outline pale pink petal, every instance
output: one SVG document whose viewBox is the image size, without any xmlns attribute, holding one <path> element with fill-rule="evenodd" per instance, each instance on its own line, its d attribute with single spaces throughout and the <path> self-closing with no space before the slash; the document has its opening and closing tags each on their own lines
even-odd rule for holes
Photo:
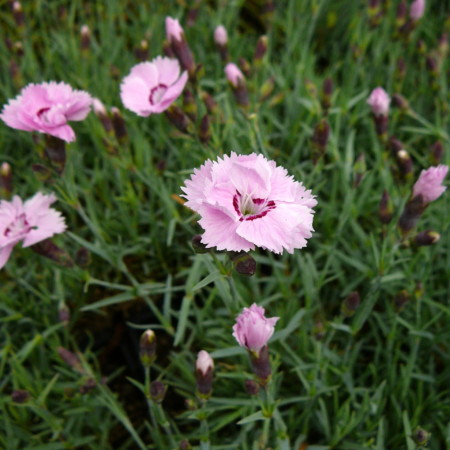
<svg viewBox="0 0 450 450">
<path fill-rule="evenodd" d="M 28 247 L 36 243 L 51 237 L 56 234 L 64 232 L 67 228 L 65 224 L 64 219 L 61 214 L 57 211 L 53 209 L 49 209 L 45 215 L 38 218 L 36 228 L 29 231 L 24 240 L 22 246 L 24 247 Z"/>
<path fill-rule="evenodd" d="M 134 66 L 131 71 L 129 77 L 133 77 L 141 79 L 149 89 L 149 91 L 154 87 L 158 85 L 158 71 L 156 65 L 152 62 L 143 62 Z"/>
<path fill-rule="evenodd" d="M 188 80 L 188 74 L 185 70 L 181 76 L 176 83 L 170 86 L 165 93 L 159 103 L 159 104 L 155 105 L 159 110 L 154 112 L 161 112 L 168 108 L 181 94 Z"/>
<path fill-rule="evenodd" d="M 75 134 L 72 128 L 68 125 L 67 125 L 60 126 L 62 127 L 47 130 L 46 133 L 59 138 L 60 139 L 64 140 L 66 142 L 71 142 L 75 141 Z"/>
<path fill-rule="evenodd" d="M 163 84 L 167 86 L 173 85 L 178 79 L 180 75 L 180 66 L 178 60 L 173 58 L 164 57 L 158 56 L 152 62 L 155 66 L 157 70 L 158 75 L 157 84 Z"/>
<path fill-rule="evenodd" d="M 79 91 L 75 91 L 74 96 L 71 100 L 67 106 L 65 113 L 67 120 L 74 121 L 79 121 L 84 120 L 87 116 L 89 114 L 92 102 L 92 99 L 90 95 L 84 92 Z"/>
<path fill-rule="evenodd" d="M 141 79 L 130 75 L 124 79 L 121 85 L 121 98 L 125 107 L 130 110 L 141 116 L 147 116 L 151 113 L 150 108 L 151 106 L 149 101 L 150 91 L 145 82 Z"/>
<path fill-rule="evenodd" d="M 190 179 L 185 181 L 185 186 L 181 188 L 184 193 L 182 196 L 189 200 L 184 204 L 193 210 L 198 212 L 198 207 L 202 204 L 205 199 L 205 190 L 206 184 L 211 182 L 211 173 L 212 161 L 208 160 L 198 169 L 195 169 L 193 174 Z"/>
<path fill-rule="evenodd" d="M 52 193 L 48 195 L 38 192 L 31 198 L 26 201 L 23 206 L 23 210 L 28 216 L 33 217 L 38 215 L 41 211 L 45 211 L 57 200 L 56 195 Z M 16 196 L 20 201 L 20 198 Z"/>
<path fill-rule="evenodd" d="M 7 262 L 14 247 L 14 245 L 7 245 L 9 246 L 1 247 L 0 250 L 0 269 L 4 267 Z"/>
<path fill-rule="evenodd" d="M 21 107 L 20 103 L 16 100 L 10 100 L 9 104 L 5 105 L 1 114 L 0 113 L 0 117 L 9 127 L 25 131 L 31 131 L 35 130 L 34 122 L 27 120 L 23 120 L 21 113 Z"/>
</svg>

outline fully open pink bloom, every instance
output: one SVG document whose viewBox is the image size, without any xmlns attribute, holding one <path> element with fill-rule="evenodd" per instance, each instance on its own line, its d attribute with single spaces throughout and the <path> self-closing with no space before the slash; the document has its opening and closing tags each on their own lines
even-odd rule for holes
<svg viewBox="0 0 450 450">
<path fill-rule="evenodd" d="M 232 63 L 228 63 L 225 68 L 225 74 L 227 79 L 233 86 L 234 87 L 238 87 L 239 83 L 241 82 L 245 82 L 245 78 L 243 74 L 236 64 Z"/>
<path fill-rule="evenodd" d="M 416 0 L 411 4 L 410 9 L 410 17 L 413 21 L 417 21 L 421 19 L 424 14 L 425 10 L 425 0 Z"/>
<path fill-rule="evenodd" d="M 278 317 L 268 318 L 264 317 L 265 309 L 253 303 L 249 308 L 244 308 L 242 312 L 236 319 L 236 323 L 233 327 L 233 334 L 240 346 L 244 347 L 251 351 L 258 353 L 267 343 L 273 334 L 275 325 L 279 319 Z"/>
<path fill-rule="evenodd" d="M 389 107 L 391 99 L 384 89 L 380 87 L 376 87 L 372 92 L 367 101 L 372 110 L 373 114 L 377 116 L 387 116 L 389 112 Z"/>
<path fill-rule="evenodd" d="M 28 131 L 36 131 L 54 136 L 68 142 L 75 141 L 75 134 L 73 130 L 66 122 L 71 121 L 80 121 L 85 119 L 89 112 L 92 100 L 90 95 L 83 91 L 74 90 L 66 83 L 46 82 L 39 84 L 31 84 L 25 87 L 17 98 L 11 100 L 4 107 L 0 117 L 7 125 L 13 128 Z"/>
<path fill-rule="evenodd" d="M 154 113 L 160 113 L 167 109 L 181 94 L 188 79 L 188 75 L 186 71 L 180 75 L 180 67 L 177 60 L 165 57 L 158 57 L 150 62 L 145 62 L 135 65 L 128 76 L 123 79 L 121 86 L 121 99 L 126 108 L 134 112 L 140 116 L 148 116 Z"/>
<path fill-rule="evenodd" d="M 199 222 L 204 231 L 201 242 L 208 247 L 215 247 L 219 250 L 238 251 L 248 251 L 258 246 L 280 254 L 285 248 L 291 254 L 294 249 L 306 246 L 306 239 L 312 236 L 313 208 L 317 203 L 310 190 L 306 190 L 304 186 L 288 175 L 287 170 L 266 159 L 264 156 L 253 153 L 249 155 L 238 155 L 232 151 L 230 156 L 226 155 L 214 162 L 209 160 L 195 172 L 182 189 L 187 200 L 186 205 L 200 214 L 201 218 Z"/>
<path fill-rule="evenodd" d="M 55 234 L 64 232 L 66 228 L 64 219 L 59 212 L 49 206 L 57 200 L 54 194 L 46 195 L 39 192 L 29 199 L 24 204 L 19 196 L 14 196 L 11 202 L 4 200 L 0 201 L 0 269 L 5 265 L 8 260 L 14 246 L 22 240 L 22 247 L 28 247 L 53 236 Z"/>
<path fill-rule="evenodd" d="M 449 168 L 445 165 L 440 165 L 436 167 L 431 167 L 426 170 L 423 170 L 420 175 L 413 188 L 413 198 L 419 195 L 421 195 L 425 203 L 429 203 L 439 198 L 446 189 L 446 187 L 442 185 L 442 183 L 447 174 Z"/>
<path fill-rule="evenodd" d="M 227 31 L 223 25 L 218 25 L 220 26 L 217 26 L 214 32 L 214 39 L 216 44 L 220 46 L 224 46 L 227 45 L 228 39 Z"/>
</svg>

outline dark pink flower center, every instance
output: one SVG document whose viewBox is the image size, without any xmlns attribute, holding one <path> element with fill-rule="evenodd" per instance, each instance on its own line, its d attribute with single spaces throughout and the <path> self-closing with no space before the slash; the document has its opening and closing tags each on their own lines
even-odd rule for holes
<svg viewBox="0 0 450 450">
<path fill-rule="evenodd" d="M 43 107 L 45 108 L 41 108 L 37 113 L 37 117 L 41 120 L 45 122 L 48 122 L 47 116 L 47 112 L 51 109 L 48 107 Z"/>
<path fill-rule="evenodd" d="M 237 190 L 236 193 L 233 197 L 233 206 L 236 212 L 239 216 L 239 221 L 245 221 L 258 219 L 263 217 L 271 210 L 276 208 L 276 205 L 274 201 L 265 199 L 258 198 L 254 198 L 250 195 L 247 194 L 243 195 Z"/>
<path fill-rule="evenodd" d="M 30 226 L 26 218 L 25 214 L 20 214 L 22 215 L 17 216 L 15 220 L 11 222 L 4 232 L 4 236 L 8 238 L 15 238 L 23 236 L 27 234 L 33 227 Z"/>
<path fill-rule="evenodd" d="M 167 86 L 167 85 L 161 83 L 157 86 L 153 88 L 152 89 L 150 93 L 149 100 L 152 105 L 159 103 L 166 92 L 168 87 Z"/>
</svg>

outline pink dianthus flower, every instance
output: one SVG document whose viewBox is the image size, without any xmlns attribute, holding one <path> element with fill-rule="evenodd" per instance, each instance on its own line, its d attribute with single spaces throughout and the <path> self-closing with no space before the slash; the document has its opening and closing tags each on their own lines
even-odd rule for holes
<svg viewBox="0 0 450 450">
<path fill-rule="evenodd" d="M 384 89 L 380 87 L 376 87 L 371 93 L 367 101 L 372 110 L 372 111 L 375 116 L 387 116 L 389 112 L 389 107 L 391 99 Z"/>
<path fill-rule="evenodd" d="M 275 162 L 267 160 L 264 156 L 253 153 L 249 155 L 238 155 L 232 151 L 230 156 L 226 155 L 216 161 L 207 160 L 185 183 L 183 196 L 187 199 L 186 206 L 199 213 L 201 217 L 199 223 L 204 230 L 201 241 L 207 247 L 215 247 L 219 250 L 238 251 L 249 251 L 258 246 L 277 253 L 282 253 L 284 249 L 291 253 L 297 248 L 305 247 L 312 234 L 313 208 L 317 203 L 310 190 L 306 190 L 302 183 L 295 181 L 283 167 L 277 166 Z"/>
<path fill-rule="evenodd" d="M 236 319 L 236 323 L 233 327 L 233 334 L 240 346 L 244 347 L 252 352 L 259 353 L 261 349 L 265 346 L 274 333 L 274 328 L 276 323 L 279 319 L 279 317 L 267 318 L 265 316 L 265 310 L 263 307 L 259 306 L 254 303 L 248 308 L 244 308 L 242 312 Z"/>
<path fill-rule="evenodd" d="M 413 21 L 417 21 L 421 19 L 423 17 L 425 10 L 425 0 L 416 0 L 411 4 L 410 9 L 410 17 Z"/>
<path fill-rule="evenodd" d="M 420 175 L 413 188 L 413 198 L 421 195 L 424 203 L 428 204 L 439 198 L 446 189 L 446 187 L 442 185 L 443 181 L 447 174 L 448 170 L 448 166 L 444 165 L 440 165 L 436 167 L 431 167 L 426 170 L 423 170 Z"/>
<path fill-rule="evenodd" d="M 49 206 L 57 200 L 54 194 L 46 195 L 39 192 L 29 199 L 24 204 L 19 196 L 14 196 L 11 202 L 4 200 L 0 201 L 0 269 L 5 265 L 9 258 L 14 246 L 22 240 L 22 247 L 29 247 L 54 235 L 65 231 L 66 225 L 61 214 Z"/>
<path fill-rule="evenodd" d="M 145 62 L 135 65 L 128 76 L 123 79 L 121 86 L 121 99 L 126 108 L 134 112 L 140 116 L 148 116 L 154 113 L 160 113 L 167 109 L 180 95 L 183 90 L 188 79 L 188 75 L 186 71 L 180 75 L 180 67 L 177 60 L 165 57 L 158 57 L 150 62 Z"/>
<path fill-rule="evenodd" d="M 75 141 L 75 134 L 73 130 L 66 122 L 71 121 L 80 121 L 85 119 L 89 112 L 92 101 L 91 96 L 83 91 L 73 90 L 70 85 L 62 82 L 58 83 L 53 81 L 39 84 L 30 84 L 24 88 L 16 99 L 12 99 L 4 107 L 0 117 L 8 126 L 16 129 L 28 131 L 36 131 L 54 136 L 67 142 Z"/>
</svg>

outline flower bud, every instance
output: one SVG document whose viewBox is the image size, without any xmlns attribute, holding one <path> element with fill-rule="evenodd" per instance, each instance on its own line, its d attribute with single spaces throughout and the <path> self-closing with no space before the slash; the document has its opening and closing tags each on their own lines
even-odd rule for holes
<svg viewBox="0 0 450 450">
<path fill-rule="evenodd" d="M 379 218 L 382 223 L 386 225 L 390 223 L 392 219 L 393 215 L 393 206 L 388 193 L 386 189 L 385 191 L 384 189 L 382 197 L 379 204 Z"/>
<path fill-rule="evenodd" d="M 333 82 L 331 78 L 326 78 L 323 83 L 322 89 L 321 104 L 325 114 L 327 114 L 329 109 L 331 105 L 331 99 L 333 92 Z"/>
<path fill-rule="evenodd" d="M 416 247 L 423 246 L 428 246 L 432 245 L 436 243 L 440 240 L 440 234 L 434 231 L 430 230 L 426 230 L 418 233 L 412 239 L 412 245 Z"/>
<path fill-rule="evenodd" d="M 309 95 L 313 98 L 317 98 L 317 88 L 315 84 L 310 80 L 309 79 L 305 79 L 305 87 Z"/>
<path fill-rule="evenodd" d="M 183 439 L 180 443 L 179 446 L 179 450 L 192 450 L 192 446 L 191 445 L 187 439 Z"/>
<path fill-rule="evenodd" d="M 432 165 L 439 165 L 442 159 L 444 152 L 444 148 L 442 142 L 438 141 L 436 141 L 431 147 L 431 153 L 430 157 Z"/>
<path fill-rule="evenodd" d="M 390 98 L 384 89 L 380 87 L 376 87 L 371 93 L 371 94 L 367 100 L 367 103 L 370 107 L 374 116 L 388 116 L 389 112 Z"/>
<path fill-rule="evenodd" d="M 411 5 L 409 14 L 411 19 L 415 22 L 419 20 L 423 17 L 425 9 L 425 0 L 415 0 Z"/>
<path fill-rule="evenodd" d="M 214 40 L 221 57 L 222 61 L 227 61 L 228 59 L 228 37 L 227 32 L 224 26 L 220 25 L 215 29 L 214 34 Z"/>
<path fill-rule="evenodd" d="M 400 173 L 403 179 L 410 178 L 412 174 L 413 167 L 412 160 L 409 154 L 406 150 L 402 149 L 402 150 L 398 151 L 396 155 L 396 159 L 399 170 Z"/>
<path fill-rule="evenodd" d="M 218 112 L 218 107 L 217 103 L 211 95 L 205 91 L 201 92 L 201 97 L 206 107 L 209 114 L 214 115 Z"/>
<path fill-rule="evenodd" d="M 314 327 L 312 333 L 314 338 L 318 341 L 322 340 L 324 338 L 326 331 L 326 329 L 324 323 L 320 320 L 319 320 L 315 322 Z"/>
<path fill-rule="evenodd" d="M 238 67 L 233 63 L 228 63 L 225 69 L 226 78 L 227 78 L 233 90 L 237 103 L 241 106 L 245 108 L 249 106 L 248 94 L 244 75 L 242 73 Z"/>
<path fill-rule="evenodd" d="M 199 10 L 202 0 L 195 0 L 193 3 L 192 7 L 188 10 L 187 15 L 187 27 L 191 27 L 195 25 L 198 16 Z"/>
<path fill-rule="evenodd" d="M 328 142 L 330 131 L 330 127 L 328 122 L 326 119 L 322 119 L 315 127 L 313 137 L 312 135 L 313 156 L 312 154 L 314 164 L 316 164 L 318 161 L 325 153 Z"/>
<path fill-rule="evenodd" d="M 427 446 L 429 440 L 432 434 L 423 429 L 419 427 L 417 427 L 414 431 L 411 437 L 418 446 L 422 446 L 423 447 Z"/>
<path fill-rule="evenodd" d="M 399 220 L 398 225 L 401 231 L 404 236 L 408 234 L 416 225 L 423 212 L 427 206 L 423 199 L 422 195 L 418 195 L 409 200 L 405 206 L 404 210 Z"/>
<path fill-rule="evenodd" d="M 259 393 L 260 387 L 254 380 L 248 379 L 246 379 L 244 384 L 246 392 L 250 395 L 253 396 L 257 395 Z"/>
<path fill-rule="evenodd" d="M 262 61 L 267 51 L 268 45 L 268 39 L 266 35 L 262 36 L 258 39 L 255 51 L 254 58 L 254 63 L 255 67 L 260 67 L 262 63 Z"/>
<path fill-rule="evenodd" d="M 63 267 L 70 268 L 74 265 L 72 260 L 69 254 L 64 250 L 59 247 L 49 239 L 44 240 L 30 246 L 33 251 L 38 254 L 52 260 L 57 264 Z"/>
<path fill-rule="evenodd" d="M 202 119 L 200 123 L 199 130 L 199 137 L 200 141 L 204 144 L 208 144 L 211 138 L 210 122 L 209 115 L 205 114 Z"/>
<path fill-rule="evenodd" d="M 11 194 L 12 190 L 12 172 L 11 167 L 8 162 L 3 162 L 0 167 L 0 198 L 9 198 Z"/>
<path fill-rule="evenodd" d="M 91 33 L 89 28 L 86 24 L 81 27 L 80 32 L 80 44 L 81 50 L 82 52 L 86 52 L 90 49 L 91 39 Z"/>
<path fill-rule="evenodd" d="M 401 290 L 394 298 L 394 304 L 396 308 L 397 312 L 401 312 L 409 301 L 410 301 L 410 296 L 407 290 Z"/>
<path fill-rule="evenodd" d="M 245 58 L 241 57 L 240 57 L 238 61 L 239 62 L 239 66 L 241 69 L 246 78 L 250 78 L 252 73 L 252 70 L 250 64 Z"/>
<path fill-rule="evenodd" d="M 266 345 L 260 349 L 260 350 L 257 354 L 251 353 L 250 356 L 251 361 L 252 369 L 258 380 L 260 386 L 262 387 L 266 386 L 270 379 L 271 375 L 271 368 L 269 356 L 268 346 Z"/>
<path fill-rule="evenodd" d="M 196 364 L 196 383 L 198 396 L 203 399 L 208 399 L 212 392 L 212 383 L 214 367 L 214 363 L 212 358 L 208 352 L 203 350 L 198 353 Z"/>
<path fill-rule="evenodd" d="M 141 363 L 146 367 L 150 367 L 156 358 L 156 337 L 154 332 L 150 328 L 141 335 L 139 347 L 139 352 Z"/>
<path fill-rule="evenodd" d="M 401 0 L 397 7 L 396 14 L 396 23 L 397 29 L 399 29 L 406 23 L 407 13 L 407 4 L 405 0 Z"/>
<path fill-rule="evenodd" d="M 94 98 L 92 104 L 93 110 L 95 114 L 99 119 L 104 129 L 108 134 L 112 134 L 113 130 L 113 126 L 112 122 L 104 105 L 98 98 Z"/>
<path fill-rule="evenodd" d="M 138 60 L 143 62 L 147 60 L 149 56 L 149 44 L 147 40 L 146 39 L 142 39 L 139 44 L 139 45 L 135 50 L 135 55 Z"/>
<path fill-rule="evenodd" d="M 194 122 L 196 121 L 197 111 L 197 105 L 194 97 L 191 91 L 187 89 L 186 88 L 183 92 L 183 109 L 187 116 Z"/>
<path fill-rule="evenodd" d="M 80 394 L 84 395 L 87 394 L 94 389 L 97 385 L 96 379 L 89 377 L 82 386 L 80 386 L 79 390 Z"/>
<path fill-rule="evenodd" d="M 373 28 L 379 25 L 381 21 L 382 15 L 380 0 L 370 0 L 369 2 L 368 11 L 369 21 L 372 28 Z"/>
<path fill-rule="evenodd" d="M 273 92 L 275 85 L 275 77 L 272 76 L 263 83 L 260 89 L 260 101 L 263 102 L 268 99 Z"/>
<path fill-rule="evenodd" d="M 72 352 L 62 347 L 57 347 L 57 351 L 62 360 L 67 364 L 73 369 L 79 373 L 84 375 L 85 371 L 78 356 Z"/>
<path fill-rule="evenodd" d="M 399 81 L 401 82 L 404 78 L 406 74 L 406 64 L 404 59 L 400 57 L 397 61 L 395 73 L 395 78 Z"/>
<path fill-rule="evenodd" d="M 25 24 L 25 18 L 22 6 L 20 2 L 15 0 L 12 4 L 12 10 L 13 16 L 15 23 L 18 28 L 23 28 Z"/>
<path fill-rule="evenodd" d="M 21 404 L 26 402 L 30 397 L 30 395 L 28 391 L 20 389 L 16 390 L 14 390 L 11 394 L 11 400 L 16 403 Z"/>
<path fill-rule="evenodd" d="M 352 317 L 358 308 L 360 304 L 360 296 L 358 292 L 357 291 L 353 291 L 348 295 L 344 301 L 341 306 L 341 312 L 343 316 L 347 318 Z"/>
<path fill-rule="evenodd" d="M 392 96 L 393 105 L 398 108 L 402 111 L 406 111 L 405 112 L 409 110 L 409 103 L 407 99 L 403 96 L 397 93 Z"/>
<path fill-rule="evenodd" d="M 189 135 L 192 127 L 192 124 L 186 114 L 177 106 L 172 104 L 168 109 L 166 109 L 164 113 L 171 123 L 181 132 Z"/>
<path fill-rule="evenodd" d="M 161 404 L 164 399 L 167 390 L 167 386 L 163 383 L 159 381 L 153 381 L 150 385 L 150 396 L 152 400 L 156 403 Z"/>
<path fill-rule="evenodd" d="M 239 274 L 247 276 L 253 276 L 256 271 L 256 262 L 252 256 L 246 252 L 242 251 L 240 252 L 229 252 L 229 255 L 235 269 Z"/>
<path fill-rule="evenodd" d="M 59 322 L 64 324 L 65 328 L 69 324 L 70 318 L 70 311 L 65 302 L 63 301 L 62 301 L 59 306 L 58 311 L 58 316 Z"/>
<path fill-rule="evenodd" d="M 125 122 L 121 114 L 119 109 L 117 107 L 113 107 L 111 108 L 112 118 L 112 124 L 116 138 L 121 143 L 125 142 L 128 136 Z"/>
</svg>

